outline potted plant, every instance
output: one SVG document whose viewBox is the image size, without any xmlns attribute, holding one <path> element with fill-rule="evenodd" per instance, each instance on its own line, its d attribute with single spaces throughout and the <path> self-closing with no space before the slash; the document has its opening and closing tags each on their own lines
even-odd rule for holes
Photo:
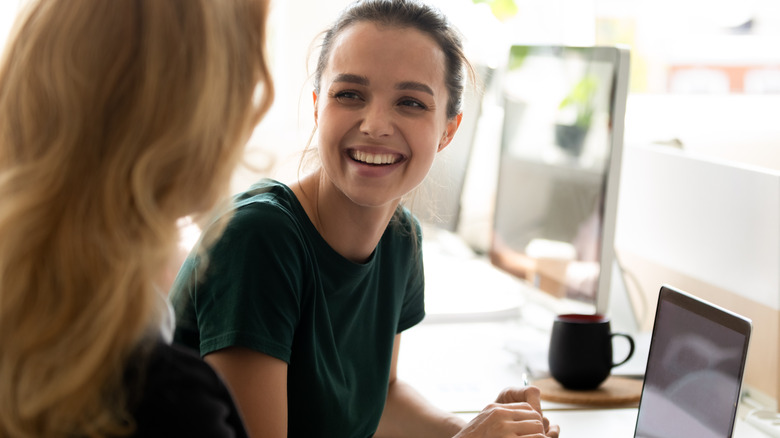
<svg viewBox="0 0 780 438">
<path fill-rule="evenodd" d="M 576 82 L 570 91 L 559 104 L 558 109 L 560 113 L 559 122 L 555 127 L 555 134 L 558 146 L 572 155 L 577 156 L 581 153 L 585 139 L 590 128 L 594 112 L 593 103 L 593 97 L 596 91 L 598 84 L 597 78 L 591 74 L 587 74 L 580 81 Z"/>
</svg>

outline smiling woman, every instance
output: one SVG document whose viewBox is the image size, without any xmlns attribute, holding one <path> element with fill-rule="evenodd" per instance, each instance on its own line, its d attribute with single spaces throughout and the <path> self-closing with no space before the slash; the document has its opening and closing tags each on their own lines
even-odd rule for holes
<svg viewBox="0 0 780 438">
<path fill-rule="evenodd" d="M 313 111 L 321 166 L 289 185 L 265 179 L 237 197 L 228 229 L 209 252 L 209 268 L 201 269 L 202 258 L 194 256 L 185 263 L 170 295 L 177 314 L 176 341 L 195 347 L 221 373 L 233 391 L 252 435 L 269 437 L 364 436 L 491 437 L 487 431 L 502 429 L 520 435 L 556 437 L 558 432 L 542 417 L 537 388 L 517 388 L 504 393 L 471 423 L 431 406 L 396 376 L 401 333 L 424 318 L 424 287 L 420 224 L 399 201 L 423 181 L 438 153 L 450 144 L 461 120 L 461 101 L 469 65 L 463 53 L 460 36 L 439 11 L 414 0 L 364 0 L 351 4 L 324 36 L 314 78 Z"/>
</svg>

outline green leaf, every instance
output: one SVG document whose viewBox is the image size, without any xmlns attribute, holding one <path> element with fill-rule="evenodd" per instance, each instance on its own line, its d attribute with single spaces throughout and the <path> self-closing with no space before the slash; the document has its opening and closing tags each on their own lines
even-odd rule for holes
<svg viewBox="0 0 780 438">
<path fill-rule="evenodd" d="M 501 21 L 505 21 L 515 16 L 519 10 L 514 0 L 472 0 L 474 4 L 486 3 L 490 6 L 492 13 Z"/>
<path fill-rule="evenodd" d="M 580 126 L 589 126 L 594 110 L 591 105 L 591 99 L 596 92 L 598 85 L 598 78 L 592 74 L 588 74 L 577 83 L 575 85 L 570 92 L 559 104 L 559 110 L 573 105 L 577 112 L 577 117 L 576 124 Z"/>
<path fill-rule="evenodd" d="M 531 50 L 530 46 L 514 45 L 510 47 L 510 55 L 508 64 L 508 68 L 511 70 L 521 67 L 527 56 Z"/>
</svg>

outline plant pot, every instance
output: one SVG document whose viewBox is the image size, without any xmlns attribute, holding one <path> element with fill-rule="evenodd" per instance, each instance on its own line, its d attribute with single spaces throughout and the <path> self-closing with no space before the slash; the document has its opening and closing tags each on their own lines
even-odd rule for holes
<svg viewBox="0 0 780 438">
<path fill-rule="evenodd" d="M 586 136 L 589 128 L 577 125 L 569 125 L 555 124 L 555 136 L 558 146 L 567 153 L 573 156 L 578 156 L 581 154 Z"/>
</svg>

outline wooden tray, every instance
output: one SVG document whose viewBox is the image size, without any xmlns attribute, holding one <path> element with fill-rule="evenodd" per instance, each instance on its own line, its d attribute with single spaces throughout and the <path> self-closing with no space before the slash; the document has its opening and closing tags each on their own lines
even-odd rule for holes
<svg viewBox="0 0 780 438">
<path fill-rule="evenodd" d="M 570 390 L 565 388 L 552 378 L 547 378 L 534 381 L 532 384 L 541 390 L 541 399 L 550 402 L 604 406 L 635 404 L 640 400 L 643 381 L 638 379 L 610 376 L 601 386 L 594 390 Z"/>
</svg>

